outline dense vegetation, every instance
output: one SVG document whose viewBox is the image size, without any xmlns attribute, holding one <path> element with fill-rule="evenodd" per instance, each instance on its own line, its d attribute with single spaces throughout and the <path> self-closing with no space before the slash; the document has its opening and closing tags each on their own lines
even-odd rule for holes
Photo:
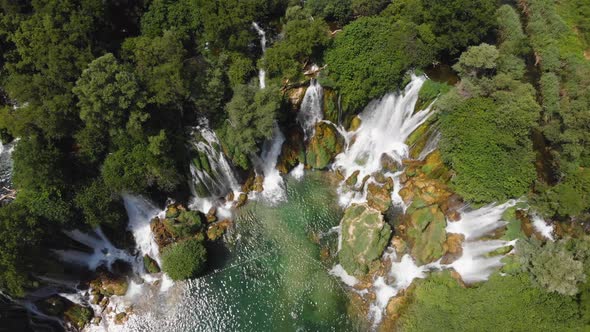
<svg viewBox="0 0 590 332">
<path fill-rule="evenodd" d="M 253 174 L 254 159 L 276 126 L 292 127 L 287 90 L 307 85 L 305 72 L 314 64 L 322 69 L 318 78 L 329 96 L 328 107 L 340 107 L 346 120 L 358 113 L 369 101 L 404 86 L 411 74 L 450 68 L 459 81 L 453 87 L 441 83 L 426 83 L 420 100 L 436 100 L 436 128 L 441 132 L 440 153 L 451 174 L 450 187 L 468 203 L 483 204 L 523 197 L 537 214 L 574 227 L 590 220 L 590 6 L 586 0 L 531 0 L 509 1 L 466 0 L 269 0 L 174 0 L 110 1 L 93 0 L 17 1 L 0 1 L 0 136 L 4 143 L 19 138 L 13 156 L 16 199 L 0 208 L 0 290 L 17 297 L 38 286 L 36 277 L 59 265 L 49 251 L 62 244 L 62 230 L 103 228 L 121 232 L 127 220 L 120 194 L 129 193 L 167 197 L 188 195 L 190 153 L 186 146 L 192 127 L 206 122 L 219 137 L 222 150 L 240 174 Z M 412 292 L 411 300 L 399 323 L 404 330 L 576 330 L 590 322 L 587 238 L 549 243 L 520 241 L 505 277 L 494 275 L 488 283 L 465 289 L 445 273 L 420 282 Z M 166 247 L 162 254 L 163 268 L 173 279 L 191 278 L 203 272 L 207 253 L 202 241 L 189 239 Z M 188 223 L 173 229 L 172 235 L 188 239 L 203 226 L 196 216 L 184 215 Z M 256 22 L 267 31 L 268 47 L 264 55 L 252 23 Z M 266 71 L 266 87 L 262 90 L 257 75 L 259 68 Z M 330 162 L 321 154 L 321 169 Z M 318 159 L 311 149 L 307 160 Z"/>
</svg>

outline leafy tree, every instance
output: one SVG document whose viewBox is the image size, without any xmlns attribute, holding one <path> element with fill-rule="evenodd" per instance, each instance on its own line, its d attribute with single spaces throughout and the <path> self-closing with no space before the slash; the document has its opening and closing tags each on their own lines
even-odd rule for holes
<svg viewBox="0 0 590 332">
<path fill-rule="evenodd" d="M 142 36 L 142 37 L 131 38 L 126 40 L 122 47 L 125 58 L 131 60 L 135 65 L 135 72 L 144 85 L 148 96 L 148 101 L 157 105 L 178 105 L 188 97 L 188 82 L 183 75 L 183 60 L 185 59 L 186 53 L 179 34 L 171 31 L 166 31 L 163 36 L 151 38 Z"/>
<path fill-rule="evenodd" d="M 268 86 L 264 89 L 260 89 L 255 85 L 251 84 L 249 85 L 240 85 L 236 86 L 233 97 L 226 107 L 228 117 L 227 121 L 220 132 L 225 151 L 235 164 L 245 169 L 249 167 L 249 159 L 252 154 L 256 154 L 259 150 L 258 146 L 263 141 L 272 137 L 273 129 L 273 125 L 276 117 L 276 113 L 281 106 L 281 97 L 278 87 L 274 86 Z"/>
<path fill-rule="evenodd" d="M 319 53 L 328 41 L 328 28 L 325 22 L 321 19 L 311 17 L 308 11 L 298 6 L 288 8 L 286 15 L 287 21 L 283 29 L 284 35 L 284 39 L 277 42 L 271 47 L 267 51 L 261 65 L 265 68 L 270 77 L 279 77 L 291 80 L 301 78 L 303 65 L 305 63 L 310 63 L 313 57 L 317 58 Z"/>
<path fill-rule="evenodd" d="M 431 47 L 434 37 L 428 26 L 411 23 L 401 20 L 394 22 L 388 18 L 380 17 L 367 17 L 356 20 L 345 27 L 341 33 L 337 34 L 333 46 L 327 51 L 325 59 L 328 66 L 329 75 L 334 81 L 342 96 L 342 103 L 344 108 L 349 111 L 359 110 L 370 100 L 381 96 L 387 92 L 397 89 L 402 82 L 405 72 L 412 68 L 425 66 L 431 63 L 434 55 Z"/>
<path fill-rule="evenodd" d="M 102 179 L 98 178 L 78 192 L 75 198 L 75 204 L 82 212 L 84 216 L 84 221 L 94 228 L 102 224 L 116 224 L 124 220 L 125 212 L 120 201 L 120 197 L 103 183 Z"/>
<path fill-rule="evenodd" d="M 497 64 L 499 53 L 495 46 L 483 43 L 481 45 L 469 47 L 467 51 L 461 54 L 458 63 L 452 67 L 464 78 L 467 77 L 480 77 L 487 74 L 493 74 Z"/>
<path fill-rule="evenodd" d="M 393 2 L 390 0 L 352 0 L 351 8 L 355 16 L 370 16 L 378 14 L 382 10 L 390 3 Z"/>
<path fill-rule="evenodd" d="M 573 296 L 579 292 L 578 285 L 586 281 L 586 276 L 584 266 L 584 261 L 576 259 L 575 254 L 566 240 L 562 240 L 555 242 L 550 241 L 544 244 L 534 240 L 522 240 L 517 242 L 517 247 L 518 258 L 524 271 L 530 274 L 533 280 L 539 288 L 551 292 L 556 292 L 563 295 Z"/>
<path fill-rule="evenodd" d="M 321 17 L 329 21 L 335 21 L 342 25 L 346 23 L 351 19 L 352 15 L 352 10 L 351 8 L 352 0 L 309 0 L 305 2 L 305 8 L 311 9 L 311 14 Z"/>
<path fill-rule="evenodd" d="M 141 31 L 143 36 L 150 37 L 157 37 L 162 35 L 165 31 L 172 30 L 178 32 L 178 35 L 188 37 L 198 29 L 197 23 L 198 7 L 193 0 L 183 0 L 179 1 L 163 0 L 152 1 L 148 9 L 141 18 Z"/>
<path fill-rule="evenodd" d="M 28 211 L 24 205 L 17 203 L 12 203 L 0 208 L 0 237 L 3 239 L 0 242 L 0 289 L 7 291 L 10 295 L 21 297 L 25 295 L 25 289 L 30 287 L 31 281 L 28 272 L 32 270 L 32 264 L 35 251 L 38 247 L 43 233 L 39 220 Z"/>
<path fill-rule="evenodd" d="M 182 280 L 192 278 L 197 276 L 203 272 L 207 255 L 206 249 L 201 242 L 193 238 L 181 242 L 175 243 L 165 248 L 162 254 L 162 270 L 174 280 Z"/>
</svg>

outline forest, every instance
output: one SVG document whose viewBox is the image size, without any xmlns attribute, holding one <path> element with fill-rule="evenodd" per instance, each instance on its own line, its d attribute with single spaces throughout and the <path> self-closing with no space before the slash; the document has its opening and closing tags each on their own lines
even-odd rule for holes
<svg viewBox="0 0 590 332">
<path fill-rule="evenodd" d="M 590 327 L 590 262 L 588 230 L 590 219 L 590 2 L 583 0 L 393 0 L 118 0 L 0 0 L 0 136 L 4 145 L 14 142 L 10 186 L 16 197 L 3 200 L 0 209 L 0 290 L 9 297 L 22 298 L 44 284 L 39 276 L 70 271 L 49 252 L 63 247 L 64 231 L 101 229 L 119 243 L 130 244 L 124 195 L 140 195 L 162 203 L 168 198 L 185 203 L 191 195 L 191 129 L 204 123 L 219 137 L 220 148 L 242 184 L 256 172 L 265 143 L 273 138 L 275 125 L 290 131 L 295 122 L 288 91 L 307 84 L 311 64 L 319 65 L 318 81 L 324 89 L 324 117 L 348 130 L 370 101 L 404 88 L 412 79 L 412 74 L 430 77 L 420 91 L 419 103 L 430 104 L 435 113 L 429 120 L 441 135 L 438 150 L 448 176 L 448 189 L 475 208 L 514 199 L 525 200 L 532 212 L 566 230 L 560 240 L 545 242 L 519 235 L 514 254 L 506 257 L 501 272 L 475 287 L 461 287 L 447 271 L 415 282 L 395 324 L 400 331 L 525 331 L 529 330 L 580 331 Z M 205 243 L 207 234 L 169 245 L 162 255 L 162 268 L 174 281 L 201 276 L 213 254 Z M 178 229 L 179 239 L 204 230 L 206 215 L 183 211 L 167 217 L 192 226 Z M 268 47 L 263 49 L 254 22 L 265 28 Z M 316 167 L 301 156 L 308 168 L 326 169 L 331 160 L 318 151 L 316 159 L 327 158 L 327 164 Z M 265 87 L 258 78 L 260 69 L 266 73 Z M 285 166 L 290 172 L 298 162 Z"/>
</svg>

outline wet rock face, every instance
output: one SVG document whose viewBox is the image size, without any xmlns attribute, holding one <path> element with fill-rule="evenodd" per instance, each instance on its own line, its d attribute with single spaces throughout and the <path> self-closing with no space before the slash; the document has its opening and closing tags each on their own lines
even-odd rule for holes
<svg viewBox="0 0 590 332">
<path fill-rule="evenodd" d="M 411 244 L 411 254 L 418 262 L 422 264 L 434 261 L 443 256 L 444 252 L 444 244 L 446 240 L 446 221 L 443 213 L 438 206 L 434 205 L 433 206 L 423 207 L 416 209 L 409 214 L 408 228 L 406 230 L 407 237 Z"/>
<path fill-rule="evenodd" d="M 90 282 L 90 285 L 94 292 L 104 296 L 122 296 L 126 294 L 128 287 L 128 283 L 127 278 L 123 277 L 115 276 L 111 274 L 107 273 L 101 273 L 97 278 Z"/>
<path fill-rule="evenodd" d="M 70 324 L 77 330 L 82 330 L 85 326 L 89 324 L 94 315 L 92 308 L 82 306 L 77 304 L 73 304 L 65 311 L 64 315 L 65 321 Z"/>
<path fill-rule="evenodd" d="M 306 151 L 306 164 L 312 168 L 317 169 L 324 169 L 334 160 L 335 156 L 342 152 L 344 148 L 344 139 L 332 124 L 324 122 L 318 122 L 315 127 L 315 133 L 308 143 Z"/>
<path fill-rule="evenodd" d="M 383 216 L 380 211 L 371 207 L 366 204 L 353 204 L 345 210 L 345 213 L 341 222 L 342 228 L 342 248 L 338 255 L 340 263 L 349 274 L 359 276 L 365 275 L 368 271 L 371 263 L 380 258 L 389 241 L 392 232 L 390 227 L 384 220 Z"/>
<path fill-rule="evenodd" d="M 373 183 L 369 183 L 368 188 L 367 201 L 369 206 L 373 208 L 378 210 L 383 213 L 387 211 L 391 207 L 392 203 L 391 196 L 391 191 L 393 184 L 378 185 Z"/>
<path fill-rule="evenodd" d="M 300 163 L 305 163 L 305 155 L 304 136 L 303 131 L 300 126 L 295 126 L 287 132 L 286 140 L 282 147 L 278 161 L 277 168 L 282 175 L 287 174 Z"/>
</svg>

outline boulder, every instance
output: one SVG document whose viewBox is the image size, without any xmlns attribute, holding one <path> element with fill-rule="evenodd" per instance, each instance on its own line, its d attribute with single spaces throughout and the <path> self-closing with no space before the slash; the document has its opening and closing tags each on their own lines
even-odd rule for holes
<svg viewBox="0 0 590 332">
<path fill-rule="evenodd" d="M 411 245 L 411 254 L 419 264 L 425 264 L 436 260 L 442 257 L 444 253 L 444 244 L 446 240 L 446 220 L 444 215 L 437 205 L 432 206 L 413 209 L 412 206 L 408 209 L 412 211 L 409 216 L 409 220 L 406 231 L 406 234 Z"/>
<path fill-rule="evenodd" d="M 384 171 L 393 173 L 399 170 L 399 164 L 389 155 L 385 153 L 383 153 L 380 158 L 381 166 Z"/>
<path fill-rule="evenodd" d="M 335 126 L 326 122 L 318 122 L 315 127 L 315 133 L 308 143 L 306 151 L 306 164 L 315 169 L 324 169 L 333 161 L 336 155 L 343 151 L 344 147 L 344 139 L 337 130 Z"/>
<path fill-rule="evenodd" d="M 292 109 L 295 111 L 299 110 L 307 89 L 307 86 L 295 86 L 297 87 L 289 88 L 286 92 L 286 94 L 291 105 L 292 105 Z"/>
<path fill-rule="evenodd" d="M 345 184 L 349 187 L 354 188 L 357 183 L 358 179 L 358 175 L 360 174 L 360 170 L 356 170 L 346 179 Z"/>
<path fill-rule="evenodd" d="M 445 253 L 441 262 L 443 264 L 449 264 L 461 257 L 463 248 L 462 249 L 462 245 L 464 240 L 464 235 L 460 234 L 450 233 L 452 234 L 447 234 L 447 238 L 443 246 Z"/>
<path fill-rule="evenodd" d="M 246 204 L 248 197 L 249 196 L 245 193 L 240 193 L 237 200 L 236 205 L 235 207 L 238 208 Z"/>
<path fill-rule="evenodd" d="M 146 255 L 143 256 L 143 261 L 144 269 L 148 272 L 153 274 L 154 273 L 158 273 L 161 271 L 159 266 L 158 264 L 153 258 L 146 254 Z"/>
<path fill-rule="evenodd" d="M 64 317 L 66 322 L 70 323 L 74 328 L 78 330 L 82 330 L 85 326 L 89 324 L 94 315 L 93 311 L 90 307 L 86 307 L 78 304 L 72 304 L 64 313 Z"/>
<path fill-rule="evenodd" d="M 231 221 L 226 219 L 226 220 L 221 221 L 210 226 L 207 231 L 207 236 L 209 240 L 214 241 L 221 237 L 231 225 Z"/>
<path fill-rule="evenodd" d="M 389 241 L 392 232 L 391 228 L 384 220 L 383 216 L 380 211 L 371 207 L 366 204 L 353 204 L 347 208 L 341 221 L 342 233 L 342 248 L 338 254 L 339 262 L 350 275 L 362 276 L 368 272 L 370 264 L 380 258 Z"/>
<path fill-rule="evenodd" d="M 369 183 L 367 193 L 367 202 L 369 206 L 373 208 L 378 210 L 383 213 L 389 209 L 392 205 L 391 194 L 391 189 L 387 189 L 387 185 L 380 185 L 373 183 Z"/>
<path fill-rule="evenodd" d="M 301 163 L 305 163 L 305 156 L 304 135 L 300 126 L 293 126 L 287 133 L 286 140 L 281 149 L 281 153 L 278 159 L 277 166 L 276 166 L 280 173 L 284 175 L 289 173 L 296 166 Z"/>
<path fill-rule="evenodd" d="M 353 132 L 357 130 L 361 125 L 362 121 L 358 115 L 351 120 L 350 126 L 348 129 L 349 132 Z"/>
<path fill-rule="evenodd" d="M 115 276 L 109 273 L 101 273 L 98 277 L 90 282 L 90 286 L 94 289 L 98 290 L 99 293 L 104 296 L 112 296 L 114 295 L 119 296 L 123 296 L 127 292 L 128 286 L 128 280 L 124 277 Z"/>
</svg>

